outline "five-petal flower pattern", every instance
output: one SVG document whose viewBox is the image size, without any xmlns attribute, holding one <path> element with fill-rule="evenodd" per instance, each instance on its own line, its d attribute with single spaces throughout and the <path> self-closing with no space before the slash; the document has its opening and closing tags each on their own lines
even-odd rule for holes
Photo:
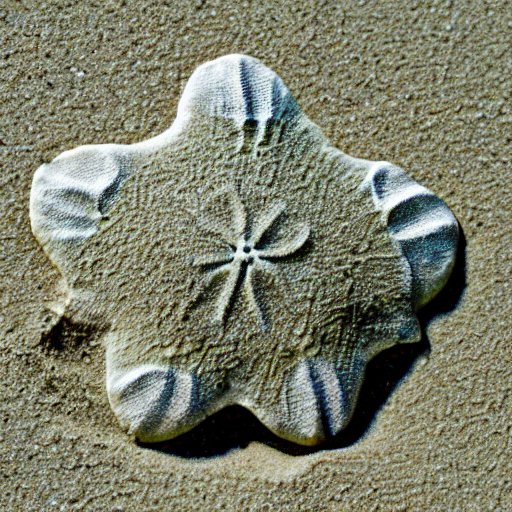
<svg viewBox="0 0 512 512">
<path fill-rule="evenodd" d="M 228 247 L 226 251 L 201 255 L 193 257 L 193 265 L 211 269 L 207 273 L 203 287 L 207 286 L 214 280 L 224 276 L 225 281 L 216 306 L 213 320 L 220 323 L 224 322 L 238 289 L 243 290 L 250 305 L 260 321 L 262 328 L 266 328 L 268 319 L 266 319 L 260 306 L 254 289 L 255 283 L 255 276 L 259 272 L 274 272 L 274 265 L 280 260 L 296 253 L 303 247 L 309 236 L 309 229 L 308 225 L 302 225 L 294 238 L 266 246 L 263 241 L 284 212 L 286 208 L 284 202 L 276 202 L 257 220 L 252 231 L 248 231 L 246 212 L 235 191 L 220 192 L 211 202 L 220 197 L 226 196 L 225 204 L 230 204 L 233 216 L 233 225 L 230 231 L 219 230 L 219 225 L 213 218 L 204 223 L 205 228 L 218 234 Z"/>
<path fill-rule="evenodd" d="M 377 353 L 394 344 L 415 342 L 421 337 L 415 313 L 445 285 L 454 263 L 458 236 L 458 223 L 444 202 L 392 164 L 355 159 L 332 147 L 319 130 L 304 114 L 280 78 L 254 58 L 231 54 L 200 66 L 186 84 L 173 125 L 162 134 L 138 144 L 85 146 L 66 152 L 37 170 L 32 186 L 30 212 L 33 232 L 66 281 L 67 297 L 58 315 L 100 326 L 106 351 L 108 398 L 121 424 L 137 438 L 148 442 L 169 439 L 192 428 L 210 414 L 232 403 L 247 407 L 274 433 L 299 443 L 314 444 L 343 430 L 352 417 L 367 362 Z"/>
</svg>

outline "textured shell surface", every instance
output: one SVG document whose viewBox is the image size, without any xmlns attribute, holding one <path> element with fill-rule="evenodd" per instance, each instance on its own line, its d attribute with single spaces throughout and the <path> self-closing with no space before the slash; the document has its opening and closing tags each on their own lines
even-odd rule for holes
<svg viewBox="0 0 512 512">
<path fill-rule="evenodd" d="M 308 119 L 280 78 L 255 58 L 231 54 L 200 66 L 191 76 L 180 100 L 175 123 L 161 135 L 135 145 L 87 145 L 64 153 L 35 172 L 31 194 L 30 213 L 33 233 L 65 279 L 68 296 L 62 315 L 75 315 L 104 324 L 108 399 L 122 426 L 138 439 L 149 442 L 170 439 L 194 427 L 206 417 L 229 404 L 239 404 L 251 410 L 270 430 L 283 438 L 310 446 L 341 432 L 351 419 L 368 360 L 393 344 L 417 342 L 421 336 L 415 312 L 441 290 L 453 268 L 459 225 L 444 202 L 392 164 L 352 158 L 330 145 L 317 126 Z"/>
</svg>

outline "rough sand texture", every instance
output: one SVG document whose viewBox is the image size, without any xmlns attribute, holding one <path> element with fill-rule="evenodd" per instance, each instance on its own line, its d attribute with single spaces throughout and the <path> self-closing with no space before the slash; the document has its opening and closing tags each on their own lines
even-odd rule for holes
<svg viewBox="0 0 512 512">
<path fill-rule="evenodd" d="M 510 342 L 512 245 L 510 223 L 512 192 L 506 179 L 510 176 L 512 67 L 509 42 L 512 16 L 505 2 L 409 2 L 284 4 L 249 2 L 231 8 L 209 2 L 174 5 L 154 1 L 128 5 L 63 2 L 6 2 L 0 9 L 0 290 L 1 427 L 0 442 L 1 509 L 11 510 L 337 510 L 508 510 L 512 509 L 511 454 L 512 347 Z M 202 62 L 233 51 L 254 55 L 278 72 L 308 115 L 339 148 L 351 155 L 397 163 L 446 201 L 460 221 L 466 242 L 447 290 L 422 315 L 425 339 L 413 350 L 389 353 L 368 369 L 366 403 L 356 415 L 355 428 L 328 451 L 299 450 L 272 437 L 248 414 L 236 408 L 212 419 L 200 431 L 155 450 L 135 445 L 120 430 L 106 400 L 103 347 L 72 324 L 47 333 L 54 320 L 46 302 L 57 299 L 58 276 L 30 233 L 28 213 L 29 190 L 35 169 L 61 152 L 82 144 L 108 142 L 133 143 L 159 133 L 171 124 L 181 90 L 193 70 Z"/>
</svg>

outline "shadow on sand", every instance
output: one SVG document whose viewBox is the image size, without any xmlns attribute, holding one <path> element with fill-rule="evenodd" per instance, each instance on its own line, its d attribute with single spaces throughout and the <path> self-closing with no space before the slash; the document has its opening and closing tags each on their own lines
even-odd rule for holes
<svg viewBox="0 0 512 512">
<path fill-rule="evenodd" d="M 362 438 L 371 428 L 375 418 L 394 390 L 407 375 L 420 355 L 428 354 L 430 347 L 426 332 L 431 321 L 454 310 L 461 300 L 466 284 L 466 241 L 461 228 L 455 268 L 447 284 L 438 296 L 418 313 L 422 331 L 422 339 L 418 344 L 396 346 L 379 354 L 368 365 L 358 401 L 352 420 L 345 430 L 335 437 L 315 447 L 304 447 L 281 439 L 268 430 L 252 413 L 240 406 L 227 407 L 213 415 L 189 432 L 167 442 L 151 444 L 140 443 L 141 447 L 158 451 L 184 458 L 196 459 L 216 457 L 224 455 L 234 450 L 246 447 L 251 441 L 263 443 L 289 455 L 300 456 L 324 450 L 338 449 L 350 446 Z"/>
</svg>

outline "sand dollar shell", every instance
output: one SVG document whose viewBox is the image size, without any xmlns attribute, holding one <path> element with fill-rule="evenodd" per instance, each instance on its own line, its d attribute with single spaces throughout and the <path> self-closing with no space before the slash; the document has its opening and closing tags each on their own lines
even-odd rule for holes
<svg viewBox="0 0 512 512">
<path fill-rule="evenodd" d="M 33 232 L 66 279 L 70 297 L 92 297 L 87 306 L 106 323 L 107 391 L 112 408 L 125 429 L 143 441 L 158 441 L 175 437 L 226 405 L 238 403 L 250 409 L 276 434 L 302 444 L 315 444 L 344 430 L 353 413 L 367 360 L 393 344 L 415 342 L 421 337 L 414 311 L 433 297 L 446 282 L 454 263 L 458 234 L 457 223 L 447 205 L 392 164 L 355 159 L 330 146 L 318 128 L 303 113 L 279 76 L 254 58 L 233 54 L 198 67 L 186 85 L 174 124 L 160 136 L 137 144 L 85 146 L 65 153 L 35 172 L 30 209 Z"/>
</svg>

